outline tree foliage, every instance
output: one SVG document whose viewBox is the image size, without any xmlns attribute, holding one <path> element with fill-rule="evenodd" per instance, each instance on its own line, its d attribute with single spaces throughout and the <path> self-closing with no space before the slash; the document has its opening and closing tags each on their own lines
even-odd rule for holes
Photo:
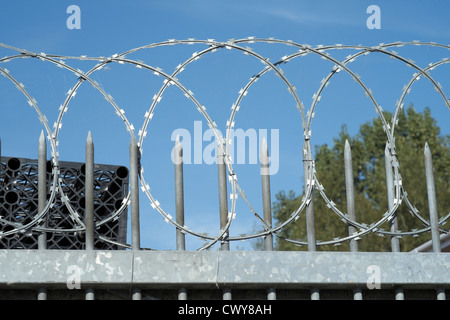
<svg viewBox="0 0 450 320">
<path fill-rule="evenodd" d="M 387 138 L 380 119 L 377 118 L 360 126 L 359 132 L 352 138 L 348 133 L 344 124 L 331 149 L 328 145 L 315 146 L 315 164 L 317 177 L 324 188 L 328 198 L 334 202 L 342 213 L 347 213 L 344 167 L 344 150 L 345 140 L 349 141 L 352 150 L 353 172 L 355 193 L 356 221 L 369 225 L 380 220 L 388 208 L 384 154 Z M 418 209 L 421 216 L 429 221 L 428 204 L 424 164 L 424 146 L 427 141 L 433 155 L 434 176 L 437 194 L 438 212 L 440 217 L 448 214 L 450 206 L 450 136 L 442 135 L 428 108 L 421 113 L 415 111 L 411 105 L 407 110 L 400 113 L 394 135 L 397 157 L 400 164 L 399 170 L 404 188 L 412 205 Z M 340 220 L 336 213 L 329 209 L 319 193 L 314 191 L 314 202 L 315 230 L 317 240 L 330 240 L 348 235 L 348 224 Z M 292 191 L 281 191 L 276 196 L 276 201 L 273 205 L 274 219 L 279 222 L 284 221 L 299 207 L 302 197 L 297 195 Z M 391 251 L 390 236 L 381 237 L 373 232 L 362 237 L 358 242 L 359 251 Z M 398 226 L 399 230 L 406 231 L 425 228 L 423 223 L 413 216 L 404 201 L 397 211 Z M 306 237 L 305 215 L 304 210 L 297 221 L 281 231 L 278 235 L 291 239 L 299 239 L 305 241 Z M 400 251 L 409 251 L 431 238 L 427 231 L 417 237 L 407 236 L 400 239 Z M 306 246 L 298 246 L 286 241 L 279 239 L 276 246 L 278 250 L 307 250 Z M 349 250 L 348 241 L 342 245 L 336 246 L 330 245 L 318 246 L 318 250 Z M 385 111 L 384 115 L 389 124 L 392 117 L 391 113 Z M 389 223 L 384 223 L 381 228 L 389 231 Z"/>
</svg>

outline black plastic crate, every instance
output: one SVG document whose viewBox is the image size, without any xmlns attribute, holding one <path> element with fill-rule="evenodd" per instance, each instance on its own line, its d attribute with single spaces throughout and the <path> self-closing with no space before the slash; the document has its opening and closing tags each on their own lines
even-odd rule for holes
<svg viewBox="0 0 450 320">
<path fill-rule="evenodd" d="M 94 217 L 96 224 L 94 248 L 101 250 L 115 250 L 124 248 L 114 243 L 125 243 L 127 232 L 127 207 L 112 219 L 110 218 L 121 206 L 128 193 L 129 176 L 127 167 L 121 166 L 94 164 Z M 1 157 L 0 176 L 0 231 L 4 232 L 16 229 L 33 221 L 38 213 L 38 160 L 9 157 Z M 47 249 L 85 249 L 84 231 L 72 231 L 80 228 L 79 224 L 72 217 L 69 210 L 61 198 L 61 194 L 57 193 L 52 206 L 46 214 L 48 228 L 53 228 L 52 232 L 47 232 Z M 84 193 L 84 163 L 70 162 L 59 162 L 61 184 L 63 192 L 71 206 L 79 215 L 80 221 L 84 219 L 85 202 Z M 28 230 L 22 230 L 0 238 L 0 249 L 37 249 L 39 232 L 35 225 Z M 52 162 L 47 161 L 47 185 L 49 190 L 53 184 L 52 169 Z M 49 191 L 46 198 L 50 198 Z"/>
</svg>

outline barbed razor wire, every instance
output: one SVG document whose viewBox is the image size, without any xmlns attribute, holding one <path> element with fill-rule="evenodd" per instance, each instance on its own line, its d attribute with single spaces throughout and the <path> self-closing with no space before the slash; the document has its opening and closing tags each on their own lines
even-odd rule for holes
<svg viewBox="0 0 450 320">
<path fill-rule="evenodd" d="M 59 134 L 62 128 L 64 118 L 76 93 L 84 83 L 88 83 L 103 96 L 123 123 L 130 136 L 136 136 L 136 128 L 126 117 L 126 110 L 118 106 L 112 94 L 105 91 L 99 83 L 92 79 L 93 75 L 107 65 L 114 63 L 134 66 L 164 79 L 161 88 L 154 94 L 149 108 L 145 110 L 143 123 L 137 134 L 139 150 L 143 158 L 143 144 L 148 134 L 148 128 L 167 89 L 171 86 L 175 86 L 204 118 L 215 136 L 218 147 L 223 154 L 231 187 L 230 199 L 231 205 L 226 225 L 221 228 L 217 234 L 211 234 L 194 230 L 188 226 L 179 224 L 170 213 L 165 210 L 153 194 L 147 181 L 142 161 L 139 175 L 142 190 L 148 198 L 151 207 L 159 213 L 164 220 L 183 232 L 207 242 L 197 250 L 209 249 L 216 243 L 225 239 L 229 241 L 245 240 L 273 235 L 298 245 L 307 245 L 306 241 L 282 237 L 281 231 L 299 218 L 312 198 L 313 190 L 317 190 L 329 208 L 333 212 L 345 223 L 354 227 L 358 230 L 352 234 L 328 240 L 318 240 L 317 245 L 336 245 L 354 239 L 358 239 L 369 233 L 398 237 L 407 236 L 415 236 L 430 230 L 430 223 L 409 200 L 401 176 L 395 148 L 395 131 L 399 115 L 404 106 L 405 97 L 411 92 L 413 84 L 421 78 L 427 79 L 442 98 L 446 107 L 450 111 L 450 101 L 445 94 L 441 84 L 431 76 L 431 70 L 450 62 L 450 58 L 445 58 L 440 61 L 431 63 L 426 68 L 421 68 L 413 61 L 402 56 L 391 48 L 407 46 L 424 46 L 450 49 L 450 46 L 429 42 L 396 42 L 369 47 L 361 45 L 323 45 L 313 46 L 288 40 L 249 37 L 242 39 L 224 41 L 187 39 L 183 40 L 172 39 L 135 48 L 109 57 L 69 56 L 33 52 L 0 43 L 0 47 L 16 52 L 0 59 L 0 74 L 13 83 L 34 110 L 45 131 L 51 146 L 52 180 L 49 197 L 44 209 L 38 213 L 26 224 L 12 222 L 0 216 L 0 223 L 11 226 L 10 230 L 0 232 L 0 237 L 33 230 L 53 233 L 72 232 L 83 232 L 86 227 L 81 213 L 74 209 L 63 189 L 59 166 Z M 238 182 L 238 176 L 233 167 L 230 152 L 232 130 L 235 126 L 239 110 L 245 106 L 244 101 L 253 85 L 269 73 L 274 73 L 287 88 L 300 115 L 304 142 L 308 145 L 312 135 L 311 124 L 315 114 L 315 110 L 332 78 L 342 71 L 347 73 L 362 90 L 373 105 L 385 131 L 387 148 L 390 152 L 394 184 L 394 195 L 393 206 L 384 213 L 380 219 L 368 225 L 351 219 L 349 215 L 339 209 L 333 200 L 328 197 L 315 169 L 314 159 L 305 179 L 304 194 L 298 208 L 284 221 L 280 221 L 274 226 L 268 225 L 250 202 L 243 188 Z M 194 96 L 194 92 L 183 85 L 178 76 L 194 62 L 206 55 L 213 54 L 221 50 L 237 51 L 262 63 L 264 67 L 259 73 L 253 75 L 239 91 L 238 96 L 230 108 L 231 112 L 226 122 L 226 137 L 220 134 L 217 123 L 210 115 L 206 107 Z M 39 109 L 37 100 L 30 95 L 25 85 L 2 66 L 11 60 L 33 59 L 52 64 L 75 75 L 78 80 L 68 91 L 65 100 L 59 105 L 57 118 L 52 130 L 45 114 Z M 415 70 L 409 82 L 403 88 L 390 124 L 385 119 L 382 108 L 376 100 L 372 90 L 362 81 L 361 76 L 351 70 L 350 65 L 358 59 L 370 54 L 382 54 L 408 66 Z M 310 108 L 306 111 L 298 90 L 288 79 L 281 66 L 308 55 L 316 55 L 332 66 L 328 75 L 321 80 L 319 87 L 313 96 Z M 203 50 L 194 52 L 187 60 L 178 64 L 174 72 L 169 74 L 159 67 L 147 64 L 142 61 L 129 58 L 134 53 L 159 47 L 189 45 L 205 45 Z M 230 227 L 236 216 L 238 195 L 243 199 L 250 211 L 261 225 L 261 230 L 236 236 L 230 235 Z M 384 223 L 394 218 L 395 213 L 404 201 L 411 214 L 422 223 L 423 228 L 404 231 L 388 231 L 381 228 Z M 68 229 L 44 227 L 40 223 L 50 211 L 57 197 L 65 204 L 75 225 Z M 249 46 L 254 43 L 277 44 L 296 48 L 296 52 L 283 56 L 276 62 L 272 62 Z M 118 208 L 96 223 L 97 227 L 116 219 L 125 212 L 130 202 L 130 192 Z M 94 66 L 86 72 L 68 64 L 71 60 L 97 62 Z M 334 50 L 356 50 L 340 62 L 329 53 Z M 450 212 L 439 219 L 438 225 L 442 227 L 450 217 Z M 130 246 L 102 236 L 103 241 L 109 241 L 125 247 Z M 304 157 L 311 151 L 304 148 Z M 450 232 L 441 227 L 440 232 Z"/>
</svg>

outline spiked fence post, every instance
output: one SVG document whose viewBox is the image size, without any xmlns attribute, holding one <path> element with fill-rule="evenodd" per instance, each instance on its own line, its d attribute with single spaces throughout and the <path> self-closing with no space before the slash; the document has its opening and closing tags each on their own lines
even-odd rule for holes
<svg viewBox="0 0 450 320">
<path fill-rule="evenodd" d="M 354 185 L 353 178 L 352 154 L 350 145 L 346 139 L 344 150 L 345 175 L 346 191 L 347 208 L 347 212 L 351 220 L 356 220 L 355 203 Z M 353 239 L 350 242 L 350 252 L 358 252 L 358 245 L 357 240 Z M 356 232 L 356 228 L 349 224 L 348 230 L 350 235 Z"/>
<path fill-rule="evenodd" d="M 272 227 L 271 199 L 270 184 L 269 160 L 267 143 L 264 137 L 261 146 L 260 154 L 261 170 L 262 193 L 263 203 L 263 211 L 264 221 L 268 227 Z M 270 234 L 268 234 L 265 239 L 265 250 L 269 251 L 273 251 L 273 236 Z"/>
<path fill-rule="evenodd" d="M 217 148 L 218 172 L 219 196 L 220 225 L 221 230 L 227 226 L 228 220 L 228 204 L 227 183 L 226 164 L 224 158 L 225 157 L 224 153 L 223 146 L 218 143 Z M 223 288 L 223 300 L 231 300 L 231 288 Z M 226 238 L 222 241 L 220 250 L 229 251 L 229 243 Z"/>
<path fill-rule="evenodd" d="M 176 222 L 180 225 L 184 226 L 184 193 L 183 170 L 183 152 L 182 145 L 179 139 L 179 136 L 177 135 L 175 143 L 174 152 L 175 181 L 175 191 L 176 213 Z M 176 240 L 177 250 L 185 250 L 185 236 L 183 232 L 178 227 L 176 230 Z M 178 294 L 178 300 L 187 300 L 187 293 L 185 288 L 180 288 Z"/>
<path fill-rule="evenodd" d="M 263 208 L 264 222 L 268 228 L 272 228 L 272 208 L 270 192 L 270 179 L 269 156 L 269 151 L 267 147 L 267 143 L 266 138 L 263 138 L 261 145 L 261 148 L 259 156 L 261 163 L 261 183 L 263 204 Z M 268 234 L 264 240 L 264 249 L 267 251 L 273 251 L 273 238 L 272 234 Z M 267 300 L 276 300 L 277 295 L 275 289 L 276 288 L 267 288 Z"/>
<path fill-rule="evenodd" d="M 130 205 L 131 209 L 131 232 L 132 250 L 135 251 L 140 250 L 140 238 L 139 195 L 139 149 L 135 135 L 133 134 L 130 141 L 129 150 L 130 174 L 130 189 L 131 201 Z M 141 292 L 139 288 L 134 288 L 132 294 L 132 300 L 141 300 Z"/>
<path fill-rule="evenodd" d="M 438 217 L 436 196 L 433 167 L 431 150 L 430 149 L 428 143 L 425 143 L 424 153 L 425 163 L 425 168 L 427 188 L 428 200 L 430 217 L 430 221 L 432 241 L 433 252 L 441 252 L 440 243 L 440 238 L 438 222 Z"/>
<path fill-rule="evenodd" d="M 430 220 L 431 231 L 432 243 L 433 252 L 437 253 L 441 252 L 440 236 L 439 232 L 438 217 L 436 194 L 434 179 L 434 173 L 432 159 L 432 155 L 428 143 L 425 143 L 424 151 L 426 179 L 428 199 Z M 437 300 L 446 300 L 445 290 L 442 288 L 437 288 Z"/>
<path fill-rule="evenodd" d="M 260 151 L 261 173 L 262 194 L 263 204 L 263 213 L 264 221 L 268 228 L 272 228 L 271 196 L 270 187 L 270 177 L 268 149 L 266 138 L 263 138 Z M 273 238 L 272 234 L 268 234 L 265 238 L 264 242 L 266 251 L 273 251 Z M 276 300 L 276 292 L 274 288 L 268 288 L 268 292 L 267 296 L 268 300 Z"/>
<path fill-rule="evenodd" d="M 220 222 L 220 229 L 225 228 L 228 222 L 228 199 L 227 186 L 226 165 L 224 159 L 224 153 L 223 146 L 217 145 L 218 171 L 219 195 Z M 221 250 L 229 250 L 229 242 L 223 239 L 221 246 Z"/>
<path fill-rule="evenodd" d="M 46 165 L 47 149 L 45 137 L 43 131 L 41 131 L 38 144 L 38 212 L 41 213 L 45 208 L 46 203 L 47 199 L 47 178 Z M 45 231 L 39 234 L 38 239 L 38 250 L 45 250 L 47 247 L 47 235 Z M 47 290 L 44 288 L 40 288 L 38 294 L 38 300 L 47 300 Z M 42 221 L 42 226 L 47 228 L 47 219 L 45 216 Z"/>
<path fill-rule="evenodd" d="M 346 192 L 347 208 L 347 212 L 351 220 L 356 221 L 355 199 L 354 186 L 353 176 L 352 153 L 351 148 L 348 140 L 346 140 L 344 150 L 344 162 L 345 174 Z M 356 239 L 351 239 L 349 244 L 351 252 L 358 252 L 358 243 Z M 354 300 L 362 300 L 362 292 L 361 288 L 354 288 Z M 350 235 L 356 232 L 356 228 L 349 224 L 348 229 Z"/>
<path fill-rule="evenodd" d="M 386 143 L 385 150 L 385 158 L 386 178 L 387 186 L 388 208 L 390 212 L 394 206 L 394 200 L 395 196 L 393 171 L 392 166 L 392 159 L 390 151 L 389 145 L 390 144 Z M 398 237 L 392 235 L 391 240 L 391 246 L 393 252 L 400 252 L 400 245 Z M 390 222 L 390 232 L 394 232 L 398 230 L 398 224 L 396 212 Z"/>
<path fill-rule="evenodd" d="M 86 142 L 85 158 L 85 228 L 86 226 L 85 235 L 85 240 L 86 250 L 94 250 L 94 234 L 95 230 L 94 211 L 94 146 L 92 136 L 90 131 L 89 131 Z M 87 288 L 85 298 L 87 300 L 94 300 L 94 288 Z"/>
<path fill-rule="evenodd" d="M 313 188 L 310 195 L 309 203 L 306 206 L 306 225 L 307 235 L 308 251 L 316 251 L 315 223 L 314 219 L 313 198 Z M 310 141 L 305 139 L 303 147 L 303 167 L 304 171 L 305 193 L 307 188 L 312 185 L 314 179 L 313 174 L 314 171 Z M 313 288 L 311 291 L 311 300 L 320 300 L 320 294 L 318 288 Z"/>
<path fill-rule="evenodd" d="M 131 218 L 132 240 L 132 250 L 140 250 L 140 237 L 139 196 L 139 159 L 138 152 L 139 152 L 136 138 L 133 135 L 130 142 L 130 176 L 131 210 Z"/>
<path fill-rule="evenodd" d="M 94 248 L 94 187 L 94 146 L 92 136 L 90 131 L 89 131 L 86 142 L 86 146 L 85 179 L 85 216 L 86 232 L 85 236 L 86 246 L 86 250 L 93 250 Z"/>
<path fill-rule="evenodd" d="M 385 158 L 386 180 L 387 186 L 388 208 L 391 213 L 394 206 L 395 193 L 394 186 L 394 176 L 392 166 L 392 160 L 389 142 L 387 142 L 385 148 Z M 394 236 L 391 236 L 391 248 L 392 252 L 400 252 L 400 243 L 398 237 Z M 390 232 L 397 232 L 398 228 L 397 214 L 395 212 L 390 222 Z M 395 296 L 396 300 L 404 300 L 404 293 L 403 288 L 399 287 L 395 289 Z"/>
<path fill-rule="evenodd" d="M 183 170 L 183 152 L 182 145 L 179 139 L 178 135 L 175 142 L 174 152 L 175 182 L 175 191 L 176 213 L 176 222 L 181 225 L 184 225 L 184 193 Z M 183 232 L 177 227 L 176 234 L 176 238 L 177 250 L 185 250 L 185 236 Z"/>
</svg>

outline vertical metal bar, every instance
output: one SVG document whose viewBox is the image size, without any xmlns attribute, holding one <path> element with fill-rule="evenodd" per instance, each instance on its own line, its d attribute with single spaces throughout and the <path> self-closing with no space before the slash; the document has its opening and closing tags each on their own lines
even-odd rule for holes
<svg viewBox="0 0 450 320">
<path fill-rule="evenodd" d="M 427 188 L 428 200 L 430 217 L 430 221 L 432 242 L 433 252 L 441 252 L 440 243 L 440 238 L 438 222 L 438 217 L 436 196 L 434 178 L 433 168 L 432 157 L 431 151 L 427 143 L 425 143 L 424 153 L 425 163 L 425 168 Z"/>
<path fill-rule="evenodd" d="M 85 234 L 85 250 L 94 250 L 94 228 L 95 230 L 94 221 L 94 146 L 92 136 L 90 131 L 89 131 L 86 142 L 85 151 L 85 228 L 86 226 Z M 85 294 L 85 300 L 95 300 L 94 292 L 94 288 L 87 288 Z"/>
<path fill-rule="evenodd" d="M 139 163 L 138 148 L 137 141 L 134 135 L 133 135 L 130 142 L 129 153 L 130 151 L 130 177 L 131 213 L 131 228 L 132 233 L 131 237 L 132 247 L 133 250 L 140 250 L 140 233 L 139 210 Z"/>
<path fill-rule="evenodd" d="M 436 196 L 435 186 L 434 179 L 434 174 L 431 151 L 429 147 L 428 143 L 425 143 L 424 152 L 425 165 L 425 169 L 427 189 L 429 209 L 432 243 L 433 253 L 440 253 L 441 249 L 439 229 L 438 222 L 438 216 Z M 445 290 L 442 288 L 437 288 L 437 300 L 446 300 Z"/>
<path fill-rule="evenodd" d="M 392 160 L 388 143 L 386 143 L 385 152 L 385 158 L 386 178 L 387 186 L 388 208 L 390 212 L 394 206 L 395 191 L 394 188 L 394 182 L 392 166 Z M 391 244 L 392 252 L 400 252 L 400 246 L 398 237 L 394 236 L 391 236 Z M 390 221 L 390 232 L 394 232 L 398 230 L 398 223 L 396 214 L 395 212 L 393 217 Z"/>
<path fill-rule="evenodd" d="M 387 186 L 388 208 L 390 212 L 393 209 L 394 205 L 395 192 L 394 185 L 394 176 L 392 166 L 392 160 L 390 151 L 389 142 L 387 142 L 385 148 L 385 158 L 386 180 Z M 391 248 L 392 252 L 400 252 L 400 245 L 398 237 L 395 236 L 391 236 Z M 395 212 L 390 222 L 390 231 L 395 233 L 398 229 L 397 213 Z M 395 295 L 396 300 L 404 300 L 404 295 L 403 288 L 398 287 L 400 288 L 396 288 Z"/>
<path fill-rule="evenodd" d="M 270 187 L 270 179 L 269 160 L 267 142 L 265 136 L 262 141 L 260 152 L 261 172 L 262 197 L 263 203 L 263 213 L 264 221 L 267 227 L 272 228 L 271 196 Z M 266 251 L 273 251 L 273 235 L 269 233 L 266 237 L 264 242 Z M 268 288 L 268 292 L 267 296 L 268 300 L 276 300 L 276 292 L 275 288 Z"/>
<path fill-rule="evenodd" d="M 175 191 L 176 213 L 176 222 L 180 225 L 184 226 L 184 193 L 183 170 L 183 154 L 182 145 L 180 142 L 178 134 L 175 141 L 174 154 L 175 180 Z M 185 250 L 185 236 L 183 232 L 177 227 L 176 234 L 176 240 L 177 250 Z M 178 292 L 178 300 L 187 300 L 187 293 L 185 288 L 180 288 Z"/>
<path fill-rule="evenodd" d="M 445 289 L 441 288 L 440 288 L 435 289 L 437 290 L 437 300 L 446 300 L 446 296 Z"/>
<path fill-rule="evenodd" d="M 88 288 L 86 289 L 85 300 L 95 300 L 95 296 L 94 289 L 92 288 Z"/>
<path fill-rule="evenodd" d="M 223 289 L 223 300 L 232 300 L 232 296 L 231 289 L 226 287 L 226 288 Z"/>
<path fill-rule="evenodd" d="M 175 143 L 174 151 L 175 183 L 175 191 L 176 213 L 176 222 L 180 225 L 184 226 L 184 197 L 183 164 L 183 152 L 181 143 L 179 140 L 179 136 L 177 136 Z M 177 250 L 185 250 L 185 236 L 183 232 L 177 227 L 176 234 L 176 240 Z"/>
<path fill-rule="evenodd" d="M 38 211 L 39 213 L 43 211 L 45 207 L 47 199 L 47 191 L 46 162 L 47 150 L 45 138 L 43 131 L 41 131 L 38 148 Z M 42 232 L 38 238 L 38 249 L 46 249 L 47 245 L 47 236 L 46 232 Z M 45 228 L 46 226 L 47 220 L 45 216 L 42 223 Z"/>
<path fill-rule="evenodd" d="M 45 137 L 43 131 L 41 131 L 38 144 L 38 212 L 41 213 L 45 209 L 47 198 L 47 174 L 46 169 L 47 153 L 47 149 Z M 38 250 L 45 250 L 47 247 L 47 236 L 46 232 L 41 232 L 38 237 Z M 46 288 L 40 288 L 38 292 L 38 300 L 47 300 L 47 292 Z M 42 221 L 42 226 L 47 228 L 47 219 L 45 216 Z"/>
<path fill-rule="evenodd" d="M 353 174 L 352 155 L 351 148 L 349 144 L 348 140 L 346 140 L 344 150 L 344 162 L 345 174 L 346 192 L 347 208 L 347 212 L 351 220 L 356 221 L 355 199 Z M 356 239 L 351 239 L 349 244 L 351 252 L 358 252 L 358 243 Z M 362 300 L 362 292 L 361 288 L 354 288 L 354 300 Z M 349 235 L 356 233 L 356 228 L 349 224 L 348 229 Z"/>
<path fill-rule="evenodd" d="M 313 192 L 311 192 L 309 202 L 306 206 L 306 223 L 307 233 L 308 251 L 316 251 L 315 225 L 314 219 L 313 200 Z M 304 159 L 303 158 L 304 169 L 305 191 L 309 185 L 313 183 L 313 168 L 311 148 L 309 140 L 305 140 L 303 149 L 303 153 Z"/>
<path fill-rule="evenodd" d="M 344 150 L 344 158 L 345 174 L 346 192 L 347 208 L 347 212 L 351 220 L 356 220 L 355 204 L 354 191 L 353 172 L 352 159 L 352 154 L 350 146 L 346 139 Z M 358 242 L 353 238 L 350 242 L 350 252 L 358 252 Z M 351 225 L 348 226 L 349 236 L 356 232 L 356 228 Z"/>
<path fill-rule="evenodd" d="M 315 223 L 314 219 L 313 198 L 313 190 L 312 190 L 306 206 L 306 225 L 307 235 L 308 251 L 316 251 Z M 305 140 L 303 147 L 303 165 L 304 171 L 305 191 L 313 182 L 313 165 L 311 147 L 309 140 Z M 320 294 L 318 288 L 311 288 L 311 300 L 320 300 Z"/>
<path fill-rule="evenodd" d="M 224 160 L 224 153 L 223 146 L 218 143 L 217 148 L 218 172 L 219 198 L 220 222 L 220 229 L 225 228 L 228 222 L 228 204 L 227 183 L 226 168 L 226 164 Z M 231 300 L 232 297 L 230 288 L 223 288 L 223 300 Z M 229 242 L 226 238 L 222 241 L 220 250 L 229 251 Z"/>
<path fill-rule="evenodd" d="M 226 164 L 224 160 L 224 153 L 223 146 L 217 145 L 218 171 L 219 196 L 220 223 L 220 227 L 221 229 L 225 228 L 228 222 L 228 202 L 227 185 Z M 221 249 L 228 251 L 229 249 L 229 243 L 225 238 L 221 244 Z"/>
<path fill-rule="evenodd" d="M 132 250 L 136 251 L 140 250 L 140 233 L 139 210 L 139 150 L 136 138 L 134 133 L 131 138 L 129 147 L 130 177 L 130 195 L 131 201 L 130 205 L 131 225 L 131 242 Z M 132 300 L 141 300 L 141 291 L 137 288 L 133 288 L 132 293 Z"/>
<path fill-rule="evenodd" d="M 267 143 L 265 138 L 263 138 L 260 151 L 261 173 L 262 194 L 263 204 L 263 214 L 264 220 L 267 226 L 271 228 L 272 226 L 271 200 L 270 183 L 269 160 Z M 273 238 L 272 234 L 268 234 L 265 239 L 265 251 L 273 251 Z"/>
<path fill-rule="evenodd" d="M 85 221 L 86 229 L 85 240 L 86 250 L 94 250 L 94 184 L 94 146 L 92 136 L 90 131 L 89 131 L 86 142 L 85 157 L 86 157 L 85 161 Z"/>
</svg>

